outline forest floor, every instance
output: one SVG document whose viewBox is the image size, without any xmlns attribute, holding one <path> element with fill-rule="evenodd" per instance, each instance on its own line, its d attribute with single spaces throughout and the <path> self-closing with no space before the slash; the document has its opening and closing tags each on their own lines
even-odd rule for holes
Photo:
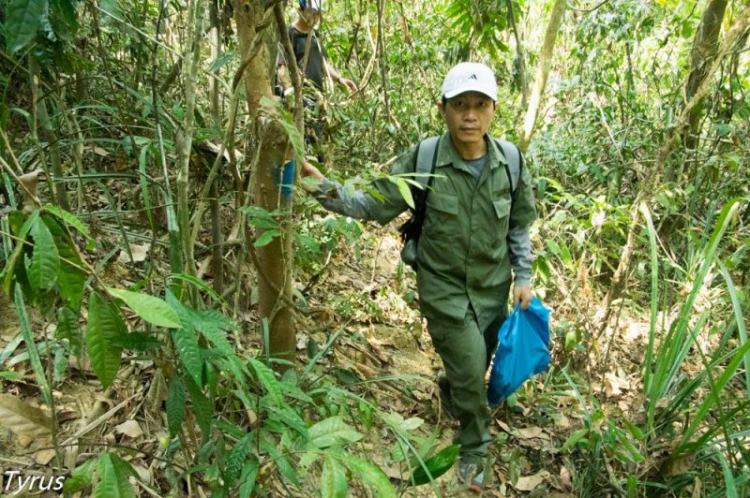
<svg viewBox="0 0 750 498">
<path fill-rule="evenodd" d="M 398 272 L 400 244 L 393 229 L 366 229 L 357 247 L 340 245 L 306 295 L 307 314 L 298 321 L 298 351 L 301 364 L 308 362 L 308 349 L 321 347 L 337 329 L 345 330 L 319 364 L 349 389 L 377 403 L 381 410 L 407 420 L 415 443 L 431 442 L 439 449 L 449 445 L 456 425 L 441 408 L 434 379 L 441 366 L 414 302 L 414 274 Z M 614 342 L 605 334 L 599 342 L 607 354 L 588 354 L 583 350 L 564 352 L 564 339 L 553 341 L 552 368 L 525 385 L 510 403 L 505 403 L 495 411 L 492 425 L 493 443 L 487 464 L 490 486 L 484 496 L 573 496 L 575 476 L 585 464 L 559 451 L 570 434 L 583 426 L 581 406 L 570 385 L 559 373 L 565 364 L 583 396 L 596 396 L 604 412 L 637 418 L 642 405 L 637 396 L 648 324 L 620 318 Z M 120 369 L 116 383 L 103 392 L 87 361 L 80 365 L 71 357 L 68 372 L 55 383 L 54 396 L 60 427 L 57 441 L 63 445 L 64 465 L 70 469 L 88 453 L 95 454 L 106 445 L 139 448 L 130 461 L 145 483 L 159 481 L 160 465 L 156 456 L 166 435 L 166 416 L 161 405 L 166 387 L 152 360 L 134 357 Z M 17 373 L 10 379 L 3 379 L 3 391 L 43 404 L 23 346 L 16 338 L 20 329 L 12 304 L 0 293 L 0 347 L 3 370 Z M 55 456 L 48 439 L 14 439 L 6 429 L 0 432 L 0 467 L 40 468 L 49 465 Z M 407 478 L 403 458 L 399 458 L 396 441 L 388 432 L 375 427 L 367 433 L 366 446 L 372 458 L 395 483 Z M 437 489 L 428 485 L 404 491 L 404 496 L 435 496 L 438 489 L 443 496 L 471 495 L 459 487 L 453 470 L 436 480 Z M 140 279 L 144 270 L 114 259 L 105 271 L 104 280 L 122 286 Z M 585 319 L 575 314 L 577 307 L 547 299 L 544 303 L 553 309 L 551 328 L 553 332 L 562 321 L 581 324 Z M 260 338 L 242 333 L 234 339 L 243 354 L 260 354 Z M 32 327 L 41 338 L 39 317 L 32 316 Z M 593 364 L 593 358 L 606 357 L 606 364 Z M 252 322 L 251 314 L 243 314 L 245 321 Z M 307 285 L 302 274 L 300 288 Z"/>
</svg>

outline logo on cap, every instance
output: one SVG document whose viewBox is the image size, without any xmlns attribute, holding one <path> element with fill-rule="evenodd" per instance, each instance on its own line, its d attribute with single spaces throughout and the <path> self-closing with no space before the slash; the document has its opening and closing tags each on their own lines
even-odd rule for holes
<svg viewBox="0 0 750 498">
<path fill-rule="evenodd" d="M 477 74 L 472 74 L 468 79 L 478 80 L 477 76 L 475 75 Z"/>
</svg>

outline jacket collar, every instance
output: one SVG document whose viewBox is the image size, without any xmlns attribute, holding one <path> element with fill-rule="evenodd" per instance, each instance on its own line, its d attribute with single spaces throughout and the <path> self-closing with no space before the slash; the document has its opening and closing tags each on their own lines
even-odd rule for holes
<svg viewBox="0 0 750 498">
<path fill-rule="evenodd" d="M 455 168 L 469 172 L 469 168 L 460 157 L 455 149 L 449 132 L 445 132 L 441 137 L 437 153 L 436 164 L 436 168 L 443 167 L 451 165 Z M 490 168 L 495 169 L 501 164 L 506 165 L 507 161 L 499 149 L 494 139 L 487 133 L 484 138 L 487 144 L 487 150 Z"/>
</svg>

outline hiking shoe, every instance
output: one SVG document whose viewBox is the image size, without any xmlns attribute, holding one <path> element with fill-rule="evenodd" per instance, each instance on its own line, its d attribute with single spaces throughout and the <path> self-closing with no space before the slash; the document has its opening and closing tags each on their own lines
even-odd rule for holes
<svg viewBox="0 0 750 498">
<path fill-rule="evenodd" d="M 468 488 L 472 491 L 479 493 L 482 491 L 484 482 L 484 473 L 483 471 L 476 462 L 467 462 L 463 460 L 459 460 L 458 477 L 459 483 L 466 484 L 468 481 Z"/>
<path fill-rule="evenodd" d="M 445 372 L 441 370 L 438 373 L 437 378 L 437 382 L 439 390 L 439 396 L 442 407 L 451 418 L 456 419 L 457 415 L 456 409 L 452 401 L 450 385 Z"/>
</svg>

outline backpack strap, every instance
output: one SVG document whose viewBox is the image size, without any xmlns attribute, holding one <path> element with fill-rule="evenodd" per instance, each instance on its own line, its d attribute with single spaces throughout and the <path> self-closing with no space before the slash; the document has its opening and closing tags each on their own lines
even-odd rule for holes
<svg viewBox="0 0 750 498">
<path fill-rule="evenodd" d="M 417 156 L 414 168 L 414 172 L 419 174 L 413 179 L 424 187 L 423 191 L 426 191 L 432 185 L 436 164 L 438 148 L 440 137 L 430 137 L 420 142 L 417 149 Z"/>
<path fill-rule="evenodd" d="M 516 199 L 518 186 L 524 163 L 522 154 L 516 145 L 507 141 L 495 139 L 496 144 L 507 161 L 505 167 L 511 189 L 511 199 L 513 203 Z"/>
</svg>

